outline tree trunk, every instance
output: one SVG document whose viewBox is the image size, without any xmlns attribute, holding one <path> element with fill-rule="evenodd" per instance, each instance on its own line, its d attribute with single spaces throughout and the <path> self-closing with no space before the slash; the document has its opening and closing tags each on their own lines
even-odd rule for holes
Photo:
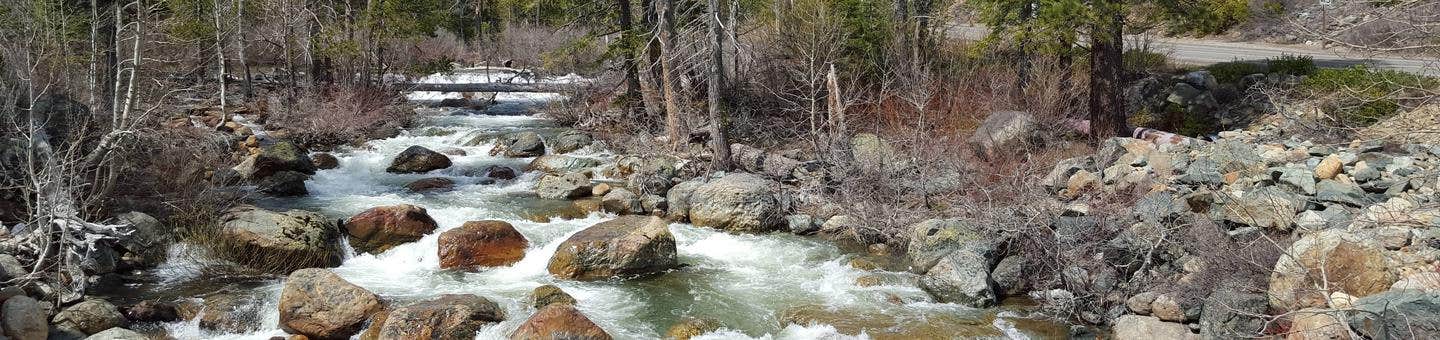
<svg viewBox="0 0 1440 340">
<path fill-rule="evenodd" d="M 212 12 L 215 26 L 215 41 L 214 45 L 218 67 L 217 79 L 219 87 L 219 95 L 220 119 L 214 129 L 218 129 L 226 123 L 228 119 L 226 77 L 226 61 L 223 50 L 224 41 L 223 38 L 223 28 L 221 18 L 221 11 L 220 0 L 213 0 L 214 7 Z"/>
<path fill-rule="evenodd" d="M 248 100 L 253 97 L 253 90 L 252 77 L 248 61 L 246 57 L 245 51 L 248 46 L 245 28 L 244 18 L 245 0 L 238 0 L 236 14 L 237 28 L 239 31 L 237 35 L 239 38 L 238 57 L 242 64 L 243 73 L 245 77 L 244 82 L 244 98 Z"/>
<path fill-rule="evenodd" d="M 675 32 L 673 21 L 673 9 L 669 4 L 670 0 L 657 0 L 657 14 L 659 36 L 657 40 L 658 58 L 661 73 L 659 81 L 664 103 L 667 135 L 669 137 L 672 149 L 677 149 L 686 143 L 689 132 L 681 115 L 673 83 L 669 51 Z"/>
<path fill-rule="evenodd" d="M 634 108 L 634 101 L 640 98 L 640 83 L 637 64 L 635 60 L 635 48 L 634 44 L 637 39 L 634 34 L 632 19 L 631 0 L 617 0 L 618 9 L 620 16 L 621 43 L 622 57 L 626 86 L 624 95 L 627 108 Z"/>
<path fill-rule="evenodd" d="M 1121 3 L 1115 0 L 1107 0 L 1097 4 L 1101 14 L 1099 20 L 1095 22 L 1091 34 L 1091 66 L 1089 107 L 1091 120 L 1090 133 L 1092 144 L 1096 145 L 1108 137 L 1129 135 L 1125 130 L 1122 91 L 1123 15 L 1120 9 Z"/>
<path fill-rule="evenodd" d="M 642 97 L 648 121 L 650 117 L 660 117 L 664 116 L 660 91 L 662 77 L 659 64 L 659 47 L 655 38 L 659 36 L 656 34 L 645 40 L 644 48 L 645 60 L 644 66 L 645 72 L 641 72 Z M 659 29 L 657 22 L 656 0 L 643 0 L 640 29 Z"/>
<path fill-rule="evenodd" d="M 739 78 L 739 53 L 740 46 L 738 42 L 738 37 L 737 33 L 738 27 L 737 13 L 739 9 L 739 0 L 731 0 L 729 5 L 727 18 L 725 28 L 725 35 L 729 38 L 730 42 L 731 57 L 729 61 L 731 66 L 728 70 L 727 78 L 733 80 Z"/>
<path fill-rule="evenodd" d="M 714 44 L 711 50 L 712 58 L 709 69 L 707 98 L 710 123 L 710 141 L 714 158 L 713 163 L 714 170 L 727 171 L 731 169 L 729 144 L 725 134 L 726 124 L 724 116 L 720 111 L 720 91 L 723 79 L 723 44 L 724 36 L 720 26 L 719 7 L 718 0 L 708 0 L 708 11 L 705 19 L 708 26 L 710 35 L 714 38 Z"/>
<path fill-rule="evenodd" d="M 1016 83 L 1012 93 L 1012 101 L 1017 108 L 1029 107 L 1026 103 L 1024 92 L 1028 86 L 1030 78 L 1031 61 L 1030 48 L 1031 39 L 1030 28 L 1034 23 L 1031 19 L 1032 15 L 1032 10 L 1031 6 L 1027 4 L 1020 9 L 1021 34 L 1022 36 L 1019 42 L 1018 55 L 1015 61 L 1017 70 Z"/>
</svg>

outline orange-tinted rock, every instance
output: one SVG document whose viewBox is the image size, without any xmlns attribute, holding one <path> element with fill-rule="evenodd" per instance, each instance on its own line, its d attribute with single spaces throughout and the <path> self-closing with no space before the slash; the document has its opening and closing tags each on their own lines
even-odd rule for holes
<svg viewBox="0 0 1440 340">
<path fill-rule="evenodd" d="M 578 280 L 599 280 L 614 277 L 631 277 L 661 272 L 678 266 L 675 240 L 664 220 L 650 216 L 627 215 L 592 226 L 575 234 L 560 244 L 547 267 L 549 272 L 559 278 Z"/>
<path fill-rule="evenodd" d="M 510 339 L 515 340 L 556 340 L 560 339 L 573 340 L 604 340 L 613 339 L 610 335 L 586 317 L 571 305 L 565 304 L 552 304 L 540 309 L 515 331 L 511 334 Z"/>
<path fill-rule="evenodd" d="M 490 267 L 510 265 L 522 259 L 529 244 L 528 240 L 507 222 L 493 220 L 467 222 L 460 227 L 442 233 L 437 243 L 441 269 L 472 269 L 478 267 Z"/>
<path fill-rule="evenodd" d="M 380 253 L 398 245 L 418 240 L 436 229 L 437 224 L 428 214 L 424 208 L 406 204 L 399 205 L 375 207 L 355 215 L 345 222 L 345 231 L 349 238 L 351 246 L 358 251 L 373 253 Z"/>
</svg>

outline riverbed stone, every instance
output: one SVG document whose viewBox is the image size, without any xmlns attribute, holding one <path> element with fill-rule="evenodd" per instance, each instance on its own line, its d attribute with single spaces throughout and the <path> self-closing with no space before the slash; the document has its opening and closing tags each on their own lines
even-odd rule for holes
<svg viewBox="0 0 1440 340">
<path fill-rule="evenodd" d="M 438 250 L 441 269 L 452 269 L 473 270 L 480 267 L 508 266 L 522 260 L 530 242 L 509 223 L 497 220 L 484 220 L 482 221 L 468 221 L 461 226 L 442 233 L 438 241 Z"/>
<path fill-rule="evenodd" d="M 667 206 L 667 217 L 673 220 L 684 221 L 688 221 L 690 207 L 689 200 L 697 188 L 704 184 L 704 179 L 693 179 L 674 185 L 668 190 L 665 195 Z"/>
<path fill-rule="evenodd" d="M 775 230 L 784 225 L 784 213 L 774 190 L 780 185 L 757 175 L 742 173 L 733 173 L 704 184 L 697 188 L 688 200 L 690 222 L 697 226 L 709 227 L 732 232 L 765 232 Z"/>
<path fill-rule="evenodd" d="M 940 302 L 960 304 L 978 308 L 993 306 L 999 301 L 989 274 L 990 260 L 987 256 L 968 250 L 959 250 L 950 253 L 939 259 L 934 266 L 928 270 L 921 276 L 919 281 L 921 288 Z"/>
<path fill-rule="evenodd" d="M 306 150 L 302 147 L 290 141 L 279 141 L 262 147 L 259 152 L 246 158 L 241 164 L 233 168 L 241 177 L 250 180 L 258 180 L 282 171 L 291 171 L 313 176 L 316 168 Z"/>
<path fill-rule="evenodd" d="M 377 334 L 377 339 L 470 339 L 485 325 L 505 320 L 506 316 L 503 309 L 496 303 L 486 298 L 470 294 L 446 294 L 432 300 L 414 303 L 388 312 Z"/>
<path fill-rule="evenodd" d="M 44 305 L 35 299 L 22 295 L 6 299 L 0 309 L 0 327 L 10 339 L 25 340 L 44 340 L 49 332 L 49 325 L 46 319 L 48 314 Z"/>
<path fill-rule="evenodd" d="M 572 199 L 585 197 L 591 194 L 592 188 L 590 178 L 581 173 L 570 173 L 562 175 L 543 175 L 536 183 L 535 191 L 540 197 L 550 199 Z"/>
<path fill-rule="evenodd" d="M 310 176 L 299 172 L 291 171 L 281 171 L 255 181 L 256 190 L 267 195 L 278 197 L 292 197 L 308 195 L 308 191 L 304 183 Z"/>
<path fill-rule="evenodd" d="M 238 206 L 227 211 L 220 219 L 222 244 L 228 251 L 218 253 L 244 265 L 261 270 L 286 273 L 302 268 L 319 267 L 332 267 L 340 264 L 342 257 L 339 241 L 341 233 L 335 221 L 318 213 L 300 210 L 273 211 L 250 206 Z"/>
<path fill-rule="evenodd" d="M 1166 322 L 1151 316 L 1124 315 L 1114 320 L 1112 332 L 1115 340 L 1149 340 L 1153 339 L 1198 340 L 1200 336 L 1191 332 L 1185 324 Z"/>
<path fill-rule="evenodd" d="M 123 313 L 127 318 L 133 322 L 171 322 L 180 320 L 176 304 L 154 300 L 145 300 L 130 306 L 123 309 Z"/>
<path fill-rule="evenodd" d="M 1395 274 L 1389 270 L 1382 248 L 1370 241 L 1358 239 L 1342 230 L 1330 229 L 1304 236 L 1293 244 L 1277 261 L 1270 277 L 1268 294 L 1271 307 L 1281 311 L 1299 310 L 1308 307 L 1323 307 L 1328 305 L 1328 294 L 1315 288 L 1325 286 L 1332 290 L 1363 298 L 1387 290 L 1397 279 Z M 1329 281 L 1324 283 L 1316 281 L 1323 276 Z"/>
<path fill-rule="evenodd" d="M 601 165 L 600 161 L 592 158 L 564 155 L 543 155 L 533 159 L 528 165 L 527 169 L 536 171 L 540 171 L 549 174 L 562 174 L 579 171 L 595 167 Z"/>
<path fill-rule="evenodd" d="M 358 251 L 376 254 L 381 253 L 399 245 L 416 241 L 435 230 L 438 226 L 435 220 L 429 215 L 425 208 L 408 204 L 382 206 L 371 208 L 353 216 L 344 223 L 345 231 L 349 238 L 350 245 Z"/>
<path fill-rule="evenodd" d="M 311 155 L 312 162 L 316 169 L 325 170 L 339 168 L 339 163 L 338 158 L 328 153 L 321 152 Z"/>
<path fill-rule="evenodd" d="M 54 316 L 52 323 L 58 327 L 74 329 L 86 334 L 94 334 L 115 327 L 123 327 L 127 325 L 127 320 L 112 303 L 100 299 L 89 299 L 77 304 L 64 308 Z"/>
<path fill-rule="evenodd" d="M 670 340 L 687 340 L 700 335 L 718 330 L 721 326 L 720 322 L 712 319 L 691 317 L 683 317 L 666 330 L 665 339 Z"/>
<path fill-rule="evenodd" d="M 386 170 L 388 173 L 424 173 L 436 170 L 448 168 L 453 164 L 447 155 L 442 154 L 421 146 L 416 145 L 409 147 L 395 157 L 391 164 Z"/>
<path fill-rule="evenodd" d="M 417 193 L 422 193 L 442 191 L 447 191 L 453 189 L 455 185 L 454 180 L 444 177 L 432 177 L 417 180 L 406 184 L 407 190 Z"/>
<path fill-rule="evenodd" d="M 1024 258 L 1020 256 L 1007 256 L 999 261 L 991 272 L 990 275 L 995 284 L 996 291 L 1005 296 L 1016 296 L 1025 294 L 1028 288 L 1026 267 Z"/>
<path fill-rule="evenodd" d="M 629 190 L 624 188 L 615 188 L 604 194 L 601 200 L 602 207 L 605 211 L 617 214 L 642 214 L 646 211 L 641 204 L 640 198 Z"/>
<path fill-rule="evenodd" d="M 966 250 L 974 253 L 988 256 L 993 250 L 993 244 L 985 238 L 975 221 L 967 219 L 931 219 L 916 224 L 910 227 L 910 242 L 906 251 L 906 257 L 910 263 L 910 271 L 916 273 L 925 273 L 940 260 L 947 255 L 958 250 Z"/>
<path fill-rule="evenodd" d="M 84 339 L 87 340 L 148 340 L 149 338 L 142 334 L 125 328 L 115 327 L 94 334 Z"/>
<path fill-rule="evenodd" d="M 120 239 L 119 245 L 134 256 L 129 257 L 135 260 L 140 267 L 152 267 L 158 265 L 166 259 L 170 241 L 169 232 L 159 220 L 147 214 L 140 212 L 129 212 L 115 216 L 117 222 L 130 225 L 132 232 Z"/>
<path fill-rule="evenodd" d="M 568 304 L 573 305 L 578 302 L 570 295 L 557 286 L 547 284 L 538 287 L 533 290 L 527 298 L 533 308 L 540 309 L 551 304 Z"/>
<path fill-rule="evenodd" d="M 572 305 L 566 304 L 551 304 L 540 309 L 510 335 L 510 340 L 608 340 L 613 338 Z"/>
<path fill-rule="evenodd" d="M 1352 182 L 1332 180 L 1323 180 L 1317 185 L 1315 199 L 1324 202 L 1338 203 L 1354 207 L 1362 207 L 1368 205 L 1370 200 L 1366 197 L 1364 190 L 1358 185 Z"/>
<path fill-rule="evenodd" d="M 578 130 L 568 129 L 557 134 L 553 139 L 552 147 L 556 153 L 567 153 L 581 149 L 593 143 L 593 138 L 587 133 Z"/>
<path fill-rule="evenodd" d="M 524 131 L 506 135 L 501 138 L 496 149 L 491 151 L 493 156 L 498 151 L 503 152 L 503 156 L 514 158 L 536 157 L 545 154 L 545 143 L 539 134 L 533 131 Z"/>
<path fill-rule="evenodd" d="M 627 277 L 653 274 L 677 267 L 676 244 L 666 222 L 658 217 L 627 215 L 597 224 L 574 234 L 559 245 L 547 267 L 549 272 L 559 278 L 584 281 L 605 279 L 613 277 Z"/>
<path fill-rule="evenodd" d="M 325 269 L 310 268 L 294 271 L 286 280 L 280 298 L 279 309 L 280 327 L 289 333 L 303 335 L 313 339 L 347 339 L 359 332 L 371 315 L 383 308 L 378 296 L 341 278 L 329 270 Z"/>
</svg>

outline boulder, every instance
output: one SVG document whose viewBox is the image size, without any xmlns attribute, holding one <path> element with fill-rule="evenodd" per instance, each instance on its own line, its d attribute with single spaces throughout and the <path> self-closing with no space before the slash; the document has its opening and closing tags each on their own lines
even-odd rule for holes
<svg viewBox="0 0 1440 340">
<path fill-rule="evenodd" d="M 279 303 L 279 317 L 280 327 L 288 333 L 303 335 L 312 339 L 347 339 L 360 331 L 371 315 L 383 308 L 378 296 L 341 278 L 329 270 L 310 268 L 295 271 L 286 279 Z"/>
<path fill-rule="evenodd" d="M 1315 199 L 1323 202 L 1338 203 L 1353 207 L 1362 207 L 1372 203 L 1366 196 L 1364 190 L 1358 185 L 1352 182 L 1346 181 L 1345 182 L 1334 180 L 1321 180 L 1317 186 Z"/>
<path fill-rule="evenodd" d="M 977 308 L 982 308 L 995 305 L 998 301 L 989 273 L 990 267 L 990 259 L 982 254 L 968 250 L 959 250 L 950 253 L 939 259 L 919 280 L 920 287 L 940 302 L 961 304 Z"/>
<path fill-rule="evenodd" d="M 533 159 L 527 166 L 527 170 L 540 171 L 549 174 L 562 174 L 579 171 L 595 167 L 601 164 L 598 160 L 591 158 L 562 155 L 543 155 Z"/>
<path fill-rule="evenodd" d="M 1007 256 L 999 261 L 990 273 L 990 277 L 995 284 L 996 290 L 1003 296 L 1017 296 L 1025 294 L 1028 288 L 1027 277 L 1030 273 L 1027 273 L 1024 259 L 1020 256 Z"/>
<path fill-rule="evenodd" d="M 396 309 L 387 313 L 377 333 L 377 339 L 470 339 L 485 325 L 502 321 L 506 318 L 504 311 L 498 304 L 485 298 L 469 294 L 445 294 L 433 300 L 415 303 Z"/>
<path fill-rule="evenodd" d="M 1007 153 L 1017 153 L 1033 139 L 1037 126 L 1035 119 L 1032 115 L 1026 112 L 1014 111 L 998 111 L 990 113 L 987 117 L 968 140 L 969 145 L 976 156 L 988 160 Z"/>
<path fill-rule="evenodd" d="M 290 141 L 280 141 L 265 146 L 257 153 L 249 157 L 243 162 L 234 168 L 243 178 L 251 180 L 261 179 L 282 171 L 291 171 L 313 176 L 316 168 L 305 149 Z"/>
<path fill-rule="evenodd" d="M 1165 322 L 1155 317 L 1131 315 L 1124 315 L 1114 320 L 1112 329 L 1115 340 L 1141 340 L 1162 339 L 1185 340 L 1200 339 L 1199 335 L 1190 332 L 1189 328 L 1185 324 Z"/>
<path fill-rule="evenodd" d="M 383 206 L 371 208 L 353 216 L 344 223 L 345 232 L 349 239 L 349 243 L 355 250 L 375 254 L 381 253 L 398 245 L 417 241 L 437 229 L 437 223 L 427 212 L 425 208 L 407 204 Z"/>
<path fill-rule="evenodd" d="M 1314 308 L 1308 308 L 1293 312 L 1289 331 L 1286 336 L 1286 340 L 1347 340 L 1351 339 L 1344 317 L 1337 312 Z M 1249 333 L 1250 338 L 1262 333 Z"/>
<path fill-rule="evenodd" d="M 567 153 L 581 149 L 593 143 L 593 138 L 588 134 L 584 132 L 576 130 L 564 130 L 556 135 L 551 146 L 556 153 Z"/>
<path fill-rule="evenodd" d="M 765 232 L 777 229 L 784 225 L 784 212 L 774 191 L 780 184 L 752 174 L 734 173 L 701 185 L 691 195 L 688 200 L 688 219 L 697 226 L 716 228 L 732 232 Z"/>
<path fill-rule="evenodd" d="M 232 333 L 245 333 L 257 330 L 261 319 L 261 314 L 272 311 L 262 311 L 260 307 L 262 297 L 242 295 L 223 291 L 201 297 L 202 301 L 197 303 L 192 301 L 177 306 L 177 312 L 180 319 L 196 321 L 201 329 Z"/>
<path fill-rule="evenodd" d="M 1257 227 L 1287 230 L 1294 224 L 1296 214 L 1304 210 L 1306 206 L 1305 198 L 1274 186 L 1267 186 L 1245 192 L 1241 197 L 1233 198 L 1225 202 L 1222 212 L 1223 218 L 1228 221 Z"/>
<path fill-rule="evenodd" d="M 180 319 L 176 305 L 172 303 L 162 302 L 154 300 L 145 300 L 124 309 L 123 312 L 126 318 L 134 322 L 172 322 Z"/>
<path fill-rule="evenodd" d="M 0 282 L 6 281 L 29 274 L 29 271 L 25 267 L 21 265 L 18 259 L 9 254 L 0 253 Z"/>
<path fill-rule="evenodd" d="M 496 165 L 488 165 L 479 172 L 484 176 L 499 180 L 509 180 L 517 177 L 516 171 L 512 168 L 506 166 Z"/>
<path fill-rule="evenodd" d="M 567 304 L 572 305 L 576 304 L 576 300 L 571 296 L 556 286 L 547 284 L 538 287 L 533 290 L 528 297 L 531 306 L 537 310 L 552 304 Z"/>
<path fill-rule="evenodd" d="M 496 149 L 492 149 L 491 154 L 494 155 L 499 152 L 503 151 L 504 156 L 513 158 L 536 157 L 545 154 L 545 145 L 542 139 L 538 133 L 531 131 L 524 131 L 510 134 L 502 137 Z"/>
<path fill-rule="evenodd" d="M 668 207 L 667 214 L 670 219 L 674 220 L 687 221 L 689 217 L 690 206 L 689 201 L 695 190 L 705 183 L 702 179 L 696 179 L 682 182 L 671 187 L 666 193 L 665 200 Z"/>
<path fill-rule="evenodd" d="M 551 304 L 540 309 L 510 335 L 510 339 L 515 340 L 605 340 L 612 339 L 610 335 L 586 317 L 572 305 L 564 304 Z"/>
<path fill-rule="evenodd" d="M 1354 302 L 1352 310 L 1346 316 L 1349 327 L 1365 339 L 1440 339 L 1440 292 L 1413 290 L 1391 290 L 1385 292 L 1361 298 Z"/>
<path fill-rule="evenodd" d="M 1328 293 L 1317 287 L 1327 287 L 1331 291 L 1341 292 L 1357 297 L 1364 297 L 1385 291 L 1397 280 L 1396 275 L 1389 270 L 1381 247 L 1365 240 L 1356 239 L 1342 230 L 1330 229 L 1306 235 L 1291 245 L 1277 261 L 1270 277 L 1268 292 L 1271 307 L 1281 311 L 1291 311 L 1311 307 L 1323 307 L 1327 305 Z"/>
<path fill-rule="evenodd" d="M 1057 163 L 1042 181 L 1042 185 L 1052 193 L 1057 193 L 1062 189 L 1066 189 L 1070 178 L 1076 173 L 1083 170 L 1087 171 L 1094 170 L 1094 163 L 1091 157 L 1085 156 L 1081 156 L 1063 160 Z"/>
<path fill-rule="evenodd" d="M 645 213 L 645 209 L 641 205 L 640 198 L 635 194 L 624 188 L 617 188 L 611 190 L 602 197 L 601 201 L 601 205 L 604 211 L 622 215 L 629 214 L 641 214 Z"/>
<path fill-rule="evenodd" d="M 1130 297 L 1126 301 L 1126 307 L 1131 312 L 1140 315 L 1148 315 L 1152 312 L 1151 307 L 1158 294 L 1151 292 L 1142 292 Z"/>
<path fill-rule="evenodd" d="M 217 253 L 239 263 L 261 270 L 285 273 L 302 268 L 339 266 L 343 258 L 339 243 L 340 231 L 335 221 L 315 212 L 292 210 L 282 212 L 267 210 L 251 206 L 238 206 L 224 213 L 220 220 L 222 244 L 226 249 Z"/>
<path fill-rule="evenodd" d="M 450 159 L 445 155 L 420 146 L 411 146 L 396 156 L 386 171 L 390 173 L 424 173 L 435 170 L 449 168 L 452 164 Z"/>
<path fill-rule="evenodd" d="M 794 214 L 785 217 L 788 228 L 792 234 L 801 235 L 807 235 L 815 233 L 819 228 L 819 226 L 811 216 L 806 214 Z"/>
<path fill-rule="evenodd" d="M 1322 159 L 1320 163 L 1314 168 L 1314 175 L 1316 179 L 1323 180 L 1334 179 L 1343 169 L 1343 163 L 1339 156 L 1333 155 L 1328 155 Z"/>
<path fill-rule="evenodd" d="M 665 193 L 670 187 L 674 185 L 673 180 L 677 172 L 677 161 L 674 157 L 663 156 L 641 157 L 635 163 L 626 162 L 621 165 L 627 165 L 624 172 L 628 172 L 625 176 L 626 181 L 625 186 L 630 190 L 638 194 L 656 194 Z M 636 160 L 633 156 L 630 160 Z"/>
<path fill-rule="evenodd" d="M 46 339 L 49 329 L 49 325 L 46 319 L 48 314 L 46 306 L 40 302 L 27 296 L 22 295 L 6 299 L 0 307 L 0 327 L 8 338 L 20 340 L 41 340 Z"/>
<path fill-rule="evenodd" d="M 670 340 L 687 340 L 700 335 L 718 330 L 721 325 L 717 320 L 691 317 L 683 317 L 666 330 L 665 339 Z"/>
<path fill-rule="evenodd" d="M 419 193 L 441 191 L 445 191 L 453 189 L 455 185 L 454 181 L 445 177 L 434 177 L 430 178 L 426 178 L 407 183 L 406 188 L 412 192 Z"/>
<path fill-rule="evenodd" d="M 653 217 L 630 215 L 597 224 L 574 234 L 559 245 L 547 267 L 549 272 L 559 278 L 577 280 L 599 280 L 614 277 L 629 277 L 657 273 L 677 267 L 676 244 L 665 220 Z"/>
<path fill-rule="evenodd" d="M 287 197 L 304 196 L 309 193 L 304 183 L 310 176 L 299 172 L 291 171 L 281 171 L 255 181 L 257 191 L 271 196 L 280 197 Z"/>
<path fill-rule="evenodd" d="M 324 152 L 311 155 L 313 165 L 318 169 L 322 170 L 338 168 L 338 158 L 328 153 L 322 153 Z"/>
<path fill-rule="evenodd" d="M 54 316 L 52 323 L 57 327 L 67 328 L 77 330 L 85 334 L 94 334 L 111 328 L 127 326 L 128 321 L 114 305 L 104 300 L 96 299 L 89 299 L 63 309 Z"/>
<path fill-rule="evenodd" d="M 170 242 L 169 231 L 163 226 L 159 220 L 149 215 L 139 212 L 129 212 L 116 216 L 116 222 L 130 225 L 132 232 L 119 240 L 119 246 L 131 253 L 141 267 L 152 267 L 158 265 L 166 259 Z"/>
<path fill-rule="evenodd" d="M 544 175 L 537 181 L 535 191 L 540 197 L 550 199 L 571 199 L 583 197 L 591 194 L 591 185 L 590 180 L 586 175 L 579 173 L 569 173 L 564 175 Z"/>
<path fill-rule="evenodd" d="M 1266 315 L 1268 308 L 1268 299 L 1262 292 L 1251 292 L 1248 285 L 1235 280 L 1223 284 L 1212 292 L 1206 299 L 1202 308 L 1199 322 L 1201 335 L 1208 338 L 1240 338 L 1257 336 L 1263 332 L 1267 321 L 1257 316 Z"/>
<path fill-rule="evenodd" d="M 84 340 L 148 340 L 149 337 L 134 331 L 124 328 L 114 327 L 89 336 Z"/>
<path fill-rule="evenodd" d="M 910 227 L 910 242 L 906 251 L 906 257 L 910 263 L 910 271 L 916 273 L 925 273 L 941 259 L 947 255 L 958 250 L 965 250 L 974 253 L 988 256 L 993 250 L 994 245 L 983 235 L 978 225 L 974 221 L 966 219 L 930 219 Z"/>
<path fill-rule="evenodd" d="M 453 269 L 472 270 L 479 267 L 488 267 L 507 266 L 522 260 L 529 245 L 528 240 L 507 222 L 495 220 L 467 221 L 462 226 L 442 232 L 438 241 L 438 252 L 441 269 Z"/>
</svg>

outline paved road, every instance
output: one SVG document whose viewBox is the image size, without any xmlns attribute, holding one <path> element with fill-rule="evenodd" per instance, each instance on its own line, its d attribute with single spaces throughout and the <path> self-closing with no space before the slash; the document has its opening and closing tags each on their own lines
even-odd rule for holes
<svg viewBox="0 0 1440 340">
<path fill-rule="evenodd" d="M 1359 64 L 1364 64 L 1379 68 L 1440 77 L 1440 60 L 1411 59 L 1398 57 L 1361 55 L 1357 53 L 1318 49 L 1302 46 L 1255 43 L 1225 42 L 1193 39 L 1156 37 L 1151 39 L 1150 44 L 1153 49 L 1169 55 L 1172 61 L 1189 64 L 1208 64 L 1240 60 L 1258 61 L 1283 55 L 1305 55 L 1314 58 L 1316 65 L 1322 67 L 1346 67 Z M 980 39 L 991 31 L 984 26 L 966 25 L 953 25 L 949 31 L 951 36 L 966 39 Z M 1128 36 L 1126 42 L 1139 41 L 1138 37 Z"/>
</svg>

